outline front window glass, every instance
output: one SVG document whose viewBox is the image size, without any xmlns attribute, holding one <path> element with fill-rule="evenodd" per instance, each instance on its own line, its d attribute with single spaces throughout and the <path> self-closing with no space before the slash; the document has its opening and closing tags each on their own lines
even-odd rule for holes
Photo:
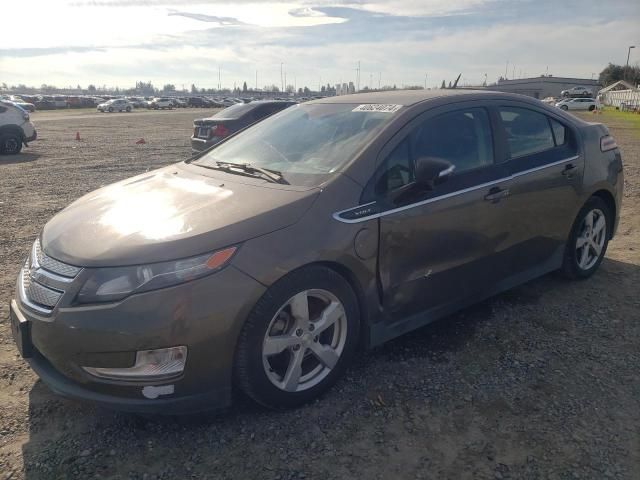
<svg viewBox="0 0 640 480">
<path fill-rule="evenodd" d="M 228 162 L 275 170 L 281 172 L 285 180 L 294 185 L 314 186 L 320 183 L 351 159 L 368 142 L 372 139 L 395 114 L 387 111 L 353 110 L 359 105 L 351 104 L 304 104 L 291 107 L 251 127 L 217 147 L 203 157 L 194 161 L 193 164 L 216 168 L 218 162 Z"/>
</svg>

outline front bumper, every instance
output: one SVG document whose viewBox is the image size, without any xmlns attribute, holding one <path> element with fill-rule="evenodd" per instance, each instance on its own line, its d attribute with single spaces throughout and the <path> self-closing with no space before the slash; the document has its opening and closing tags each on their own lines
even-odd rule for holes
<svg viewBox="0 0 640 480">
<path fill-rule="evenodd" d="M 37 138 L 37 132 L 35 128 L 34 127 L 33 133 L 31 136 L 27 137 L 24 138 L 23 141 L 25 144 L 25 145 L 29 142 L 35 141 Z"/>
<path fill-rule="evenodd" d="M 49 318 L 36 313 L 18 299 L 12 301 L 12 309 L 28 323 L 31 356 L 27 358 L 32 368 L 53 391 L 64 396 L 96 403 L 112 409 L 135 412 L 177 414 L 224 408 L 231 403 L 231 380 L 236 341 L 245 318 L 265 289 L 260 283 L 230 266 L 213 275 L 177 286 L 132 296 L 120 302 L 101 305 L 56 307 Z M 126 368 L 132 366 L 136 351 L 169 347 L 186 344 L 188 353 L 184 371 L 179 377 L 167 380 L 128 381 L 97 378 L 82 370 L 82 366 Z M 165 392 L 153 398 L 154 392 Z"/>
</svg>

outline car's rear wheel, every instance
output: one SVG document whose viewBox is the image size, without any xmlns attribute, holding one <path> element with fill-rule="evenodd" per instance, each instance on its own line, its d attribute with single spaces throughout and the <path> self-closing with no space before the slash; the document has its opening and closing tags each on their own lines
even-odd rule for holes
<svg viewBox="0 0 640 480">
<path fill-rule="evenodd" d="M 22 146 L 22 139 L 20 135 L 16 133 L 7 133 L 0 135 L 0 154 L 7 155 L 11 155 L 20 153 Z"/>
<path fill-rule="evenodd" d="M 324 266 L 312 266 L 295 271 L 274 284 L 257 303 L 244 326 L 239 340 L 234 367 L 236 383 L 247 395 L 259 403 L 270 408 L 280 409 L 298 406 L 315 398 L 332 386 L 344 372 L 356 349 L 359 336 L 359 310 L 356 297 L 348 282 L 336 272 Z"/>
<path fill-rule="evenodd" d="M 131 107 L 129 106 L 126 107 L 126 112 L 131 112 Z"/>
<path fill-rule="evenodd" d="M 565 111 L 569 110 L 568 109 L 568 106 L 566 105 L 561 105 L 561 107 L 560 108 Z"/>
<path fill-rule="evenodd" d="M 114 111 L 113 107 L 109 107 L 108 109 L 109 113 L 112 113 Z"/>
<path fill-rule="evenodd" d="M 588 108 L 589 111 L 591 111 L 595 110 L 595 105 L 590 105 Z"/>
<path fill-rule="evenodd" d="M 587 278 L 595 272 L 604 258 L 610 237 L 613 219 L 612 214 L 607 204 L 600 197 L 591 197 L 579 213 L 573 225 L 569 239 L 566 246 L 562 269 L 562 273 L 567 277 L 572 279 Z"/>
</svg>

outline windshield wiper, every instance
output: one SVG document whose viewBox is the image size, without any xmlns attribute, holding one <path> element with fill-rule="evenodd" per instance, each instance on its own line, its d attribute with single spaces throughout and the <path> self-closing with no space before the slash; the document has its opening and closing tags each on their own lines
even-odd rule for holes
<svg viewBox="0 0 640 480">
<path fill-rule="evenodd" d="M 232 169 L 238 169 L 250 174 L 261 176 L 275 183 L 285 184 L 289 184 L 289 182 L 285 180 L 281 172 L 275 170 L 254 166 L 248 163 L 243 164 L 230 162 L 216 161 L 216 165 L 225 171 L 229 171 Z"/>
</svg>

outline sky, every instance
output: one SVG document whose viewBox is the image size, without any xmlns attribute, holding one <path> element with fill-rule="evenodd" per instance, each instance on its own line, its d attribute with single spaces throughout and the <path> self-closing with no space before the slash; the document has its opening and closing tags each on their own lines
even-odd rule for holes
<svg viewBox="0 0 640 480">
<path fill-rule="evenodd" d="M 356 69 L 360 61 L 360 87 L 384 85 L 416 85 L 439 86 L 442 80 L 454 80 L 462 72 L 462 84 L 482 84 L 486 74 L 489 83 L 506 74 L 508 78 L 546 74 L 584 78 L 596 77 L 609 62 L 625 64 L 629 45 L 638 45 L 631 53 L 630 64 L 640 64 L 640 0 L 285 0 L 281 2 L 251 0 L 28 0 L 28 8 L 10 1 L 0 17 L 0 84 L 55 85 L 59 87 L 82 85 L 133 87 L 136 81 L 151 81 L 157 87 L 170 82 L 178 87 L 217 88 L 219 72 L 222 86 L 231 88 L 246 81 L 249 87 L 260 87 L 282 84 L 281 67 L 289 84 L 316 89 L 321 84 L 356 81 Z"/>
</svg>

